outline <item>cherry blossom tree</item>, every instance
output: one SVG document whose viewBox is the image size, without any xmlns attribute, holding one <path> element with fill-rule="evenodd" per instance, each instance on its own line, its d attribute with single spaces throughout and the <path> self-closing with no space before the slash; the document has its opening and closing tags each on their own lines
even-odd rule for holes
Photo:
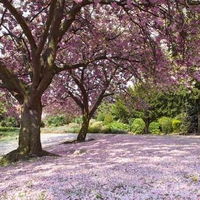
<svg viewBox="0 0 200 200">
<path fill-rule="evenodd" d="M 117 57 L 126 57 L 136 40 L 139 44 L 133 48 L 137 51 L 137 55 L 128 55 L 134 60 L 141 59 L 142 54 L 145 61 L 150 58 L 147 63 L 143 61 L 142 68 L 137 67 L 137 71 L 144 76 L 140 78 L 147 78 L 149 74 L 153 74 L 158 77 L 161 81 L 165 80 L 166 84 L 171 82 L 171 76 L 178 71 L 180 77 L 187 73 L 192 66 L 197 66 L 189 75 L 198 75 L 199 52 L 199 6 L 191 4 L 182 0 L 132 0 L 97 0 L 93 1 L 89 0 L 73 0 L 30 1 L 12 0 L 14 1 L 1 0 L 0 15 L 1 40 L 0 71 L 0 87 L 7 89 L 18 101 L 22 105 L 21 114 L 21 125 L 19 137 L 19 148 L 5 156 L 3 160 L 15 161 L 33 156 L 41 156 L 49 154 L 43 150 L 40 139 L 40 129 L 42 109 L 42 95 L 51 83 L 54 75 L 66 70 L 72 70 L 87 66 L 92 63 L 106 59 L 111 55 L 113 59 L 115 54 L 110 52 L 117 52 Z M 87 49 L 84 56 L 80 56 L 80 42 L 76 42 L 77 38 L 81 34 L 87 33 L 85 42 Z M 164 57 L 167 47 L 176 61 L 176 68 L 172 71 Z M 124 37 L 117 43 L 112 42 L 121 34 L 125 35 L 124 29 L 129 29 L 132 34 L 132 39 Z M 151 48 L 150 53 L 141 54 L 146 47 L 144 43 L 150 44 L 147 49 Z M 91 56 L 90 50 L 93 53 L 93 47 L 99 47 L 94 44 L 101 44 L 100 49 L 96 49 L 95 54 Z M 118 33 L 112 37 L 113 29 Z M 137 31 L 134 33 L 135 27 L 138 27 Z M 114 44 L 112 47 L 107 44 Z M 194 37 L 195 32 L 198 37 Z M 178 80 L 174 75 L 174 79 Z"/>
<path fill-rule="evenodd" d="M 1 3 L 0 13 L 1 17 L 0 25 L 1 29 L 1 49 L 0 72 L 1 87 L 7 89 L 18 101 L 22 106 L 20 134 L 19 135 L 19 148 L 5 156 L 4 161 L 15 161 L 33 156 L 38 156 L 47 155 L 48 153 L 42 150 L 42 147 L 40 139 L 40 129 L 42 109 L 41 97 L 51 82 L 54 75 L 67 68 L 75 68 L 79 66 L 74 62 L 66 63 L 63 65 L 58 67 L 56 61 L 56 57 L 58 49 L 64 35 L 73 25 L 77 14 L 80 12 L 81 8 L 91 3 L 87 1 L 80 4 L 70 1 L 67 2 L 63 0 L 57 1 L 52 0 L 48 2 L 44 1 L 38 1 L 34 2 L 28 1 L 15 1 L 11 2 L 6 0 L 2 0 Z"/>
<path fill-rule="evenodd" d="M 115 13 L 113 14 L 108 11 L 103 10 L 104 13 L 109 12 L 106 16 L 110 15 L 114 21 L 110 20 L 101 29 L 101 21 L 95 22 L 97 21 L 87 23 L 84 31 L 79 32 L 71 41 L 78 46 L 73 54 L 74 56 L 77 52 L 77 48 L 79 47 L 78 55 L 86 60 L 90 59 L 92 62 L 84 65 L 78 69 L 70 69 L 59 75 L 54 79 L 53 86 L 54 90 L 50 89 L 48 96 L 52 93 L 57 95 L 57 97 L 53 96 L 53 99 L 60 99 L 64 100 L 69 97 L 72 98 L 79 107 L 82 113 L 83 123 L 76 141 L 81 142 L 85 140 L 89 125 L 89 121 L 104 98 L 114 94 L 121 89 L 125 89 L 127 87 L 127 83 L 132 77 L 139 80 L 146 75 L 146 79 L 158 79 L 154 76 L 158 76 L 154 72 L 156 62 L 163 62 L 164 64 L 165 57 L 162 53 L 162 49 L 157 45 L 157 55 L 160 51 L 159 61 L 155 56 L 155 52 L 152 46 L 156 44 L 146 41 L 147 33 L 144 35 L 141 34 L 141 26 L 132 26 L 133 30 L 130 30 L 129 23 L 121 25 L 121 22 L 118 18 Z M 96 54 L 102 55 L 102 60 L 95 61 L 95 57 Z M 88 52 L 88 41 L 95 40 L 95 42 L 90 47 Z M 63 53 L 61 61 L 65 62 L 66 57 Z M 138 35 L 137 40 L 133 40 L 135 35 Z M 95 18 L 94 10 L 91 18 Z M 121 51 L 119 50 L 122 45 L 124 49 Z M 90 34 L 87 30 L 93 31 Z M 101 17 L 101 20 L 107 20 Z M 107 33 L 105 30 L 111 30 Z M 98 39 L 95 38 L 98 33 Z M 98 32 L 100 28 L 102 32 Z M 148 36 L 150 37 L 150 32 Z"/>
</svg>

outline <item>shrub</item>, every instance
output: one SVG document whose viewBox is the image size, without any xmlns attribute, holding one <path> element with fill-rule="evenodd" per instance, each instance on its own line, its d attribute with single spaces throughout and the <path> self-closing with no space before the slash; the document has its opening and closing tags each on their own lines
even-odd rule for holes
<svg viewBox="0 0 200 200">
<path fill-rule="evenodd" d="M 106 125 L 112 122 L 113 120 L 113 118 L 111 114 L 106 114 L 103 122 L 104 124 L 105 125 Z"/>
<path fill-rule="evenodd" d="M 13 117 L 8 117 L 6 118 L 2 121 L 1 121 L 0 125 L 3 127 L 19 127 L 19 122 Z"/>
<path fill-rule="evenodd" d="M 111 133 L 111 128 L 106 126 L 103 126 L 101 130 L 101 133 Z"/>
<path fill-rule="evenodd" d="M 80 130 L 80 124 L 72 122 L 70 123 L 66 126 L 64 127 L 66 127 L 65 132 L 68 133 L 78 133 Z"/>
<path fill-rule="evenodd" d="M 132 128 L 131 129 L 133 133 L 138 134 L 143 134 L 145 129 L 145 123 L 143 119 L 141 118 L 137 118 L 133 121 Z"/>
<path fill-rule="evenodd" d="M 61 126 L 62 126 L 67 123 L 66 117 L 63 115 L 59 115 L 57 116 L 52 116 L 47 119 L 47 125 L 50 126 L 54 127 Z"/>
<path fill-rule="evenodd" d="M 110 128 L 111 132 L 116 132 L 114 133 L 118 132 L 116 133 L 122 132 L 126 132 L 130 131 L 130 126 L 127 124 L 116 121 L 113 122 L 106 125 L 108 126 L 105 127 Z"/>
<path fill-rule="evenodd" d="M 185 134 L 189 133 L 190 132 L 191 122 L 190 116 L 187 114 L 189 113 L 183 112 L 182 113 L 175 117 L 175 119 L 181 121 L 180 128 L 180 130 L 179 131 Z"/>
<path fill-rule="evenodd" d="M 68 126 L 70 128 L 80 128 L 80 125 L 77 123 L 69 123 Z"/>
<path fill-rule="evenodd" d="M 181 120 L 173 119 L 172 122 L 172 126 L 173 132 L 177 133 L 180 132 L 181 128 L 181 124 L 182 124 Z"/>
<path fill-rule="evenodd" d="M 99 121 L 94 122 L 92 125 L 90 125 L 88 129 L 88 133 L 97 133 L 101 132 L 102 127 L 103 123 Z"/>
<path fill-rule="evenodd" d="M 101 128 L 96 126 L 90 126 L 88 129 L 88 133 L 100 133 L 101 132 Z"/>
<path fill-rule="evenodd" d="M 149 126 L 149 130 L 151 134 L 160 134 L 161 133 L 160 128 L 160 126 L 158 122 L 151 122 Z"/>
<path fill-rule="evenodd" d="M 173 132 L 172 131 L 172 122 L 171 118 L 167 117 L 160 117 L 162 118 L 158 119 L 158 122 L 161 128 L 161 131 L 166 134 L 169 133 Z"/>
<path fill-rule="evenodd" d="M 98 108 L 96 112 L 96 117 L 97 121 L 104 121 L 106 115 L 110 109 L 110 104 L 102 103 Z"/>
<path fill-rule="evenodd" d="M 82 122 L 82 116 L 74 118 L 73 117 L 72 122 L 79 124 L 83 123 Z"/>
</svg>

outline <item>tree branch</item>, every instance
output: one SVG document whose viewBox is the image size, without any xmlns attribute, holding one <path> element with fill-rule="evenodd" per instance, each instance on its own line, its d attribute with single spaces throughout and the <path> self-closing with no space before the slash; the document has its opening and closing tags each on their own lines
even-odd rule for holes
<svg viewBox="0 0 200 200">
<path fill-rule="evenodd" d="M 52 1 L 51 2 L 50 7 L 48 15 L 43 33 L 41 36 L 40 43 L 39 41 L 37 52 L 36 50 L 36 54 L 38 54 L 39 55 L 42 51 L 48 36 L 48 33 L 53 20 L 53 17 L 56 6 L 55 6 L 57 2 L 56 0 Z"/>
<path fill-rule="evenodd" d="M 26 95 L 26 91 L 25 86 L 22 81 L 18 79 L 12 71 L 13 70 L 9 70 L 7 66 L 2 62 L 0 60 L 0 80 L 2 80 L 2 82 L 1 87 L 6 89 L 18 100 L 20 104 L 22 104 Z"/>
<path fill-rule="evenodd" d="M 30 29 L 29 28 L 27 24 L 22 16 L 11 3 L 7 0 L 1 0 L 1 2 L 5 7 L 6 8 L 7 8 L 17 21 L 23 30 L 23 31 L 27 38 L 30 44 L 32 50 L 35 51 L 37 48 L 37 46 L 33 36 Z"/>
</svg>

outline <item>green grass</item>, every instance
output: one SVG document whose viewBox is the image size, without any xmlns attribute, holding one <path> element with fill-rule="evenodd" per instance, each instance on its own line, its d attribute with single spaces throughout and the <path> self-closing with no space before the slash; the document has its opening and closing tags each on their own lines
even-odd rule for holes
<svg viewBox="0 0 200 200">
<path fill-rule="evenodd" d="M 53 127 L 47 127 L 41 128 L 41 133 L 78 133 L 78 132 L 80 128 L 77 126 L 72 127 L 69 125 L 67 126 L 66 124 L 65 126 Z"/>
<path fill-rule="evenodd" d="M 17 130 L 9 131 L 0 131 L 0 141 L 14 138 L 18 137 L 19 131 L 20 130 L 15 129 Z"/>
</svg>

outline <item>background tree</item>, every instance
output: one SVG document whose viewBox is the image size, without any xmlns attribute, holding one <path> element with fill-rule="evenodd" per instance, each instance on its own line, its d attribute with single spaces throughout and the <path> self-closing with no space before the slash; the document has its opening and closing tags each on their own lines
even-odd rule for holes
<svg viewBox="0 0 200 200">
<path fill-rule="evenodd" d="M 145 121 L 146 125 L 146 133 L 149 133 L 148 128 L 150 123 L 157 120 L 162 117 L 174 118 L 182 122 L 181 128 L 182 133 L 198 133 L 198 107 L 199 89 L 197 88 L 198 84 L 194 82 L 194 85 L 189 88 L 182 88 L 185 86 L 180 86 L 174 90 L 170 86 L 169 90 L 161 91 L 162 90 L 157 90 L 151 86 L 146 86 L 139 84 L 129 89 L 128 93 L 123 93 L 119 95 L 116 101 L 111 107 L 112 107 L 111 111 L 116 119 L 120 120 L 127 119 L 141 118 Z"/>
<path fill-rule="evenodd" d="M 133 76 L 137 79 L 148 79 L 155 80 L 159 83 L 163 83 L 168 84 L 174 80 L 171 77 L 170 66 L 167 61 L 159 39 L 152 35 L 152 31 L 155 26 L 154 22 L 156 23 L 161 22 L 158 15 L 156 19 L 151 18 L 152 24 L 147 20 L 142 18 L 142 12 L 147 19 L 150 10 L 145 5 L 141 4 L 138 11 L 137 6 L 133 6 L 138 12 L 133 13 L 130 8 L 125 5 L 124 2 L 113 3 L 112 6 L 100 7 L 100 5 L 103 1 L 96 5 L 100 9 L 92 8 L 84 8 L 84 12 L 78 22 L 82 25 L 76 24 L 76 33 L 68 44 L 69 49 L 72 42 L 73 43 L 72 54 L 80 58 L 91 60 L 91 64 L 84 64 L 80 69 L 70 69 L 64 74 L 58 76 L 54 84 L 55 84 L 54 88 L 60 88 L 58 93 L 63 95 L 64 91 L 58 83 L 60 78 L 63 77 L 62 83 L 66 89 L 68 95 L 65 95 L 65 99 L 69 95 L 77 104 L 82 111 L 83 121 L 82 127 L 78 136 L 78 141 L 84 141 L 85 139 L 89 124 L 89 121 L 97 108 L 105 96 L 113 93 L 115 86 L 128 81 Z M 63 53 L 60 51 L 60 62 L 64 63 L 69 61 L 64 49 Z M 96 60 L 94 55 L 101 55 L 101 60 Z M 155 28 L 155 35 L 156 35 L 158 27 Z M 109 92 L 110 88 L 112 88 L 112 92 Z M 127 16 L 129 20 L 127 24 Z M 123 51 L 120 47 L 124 47 Z M 117 8 L 119 4 L 121 7 Z M 80 32 L 80 27 L 82 28 Z M 84 26 L 84 31 L 82 30 Z"/>
</svg>

